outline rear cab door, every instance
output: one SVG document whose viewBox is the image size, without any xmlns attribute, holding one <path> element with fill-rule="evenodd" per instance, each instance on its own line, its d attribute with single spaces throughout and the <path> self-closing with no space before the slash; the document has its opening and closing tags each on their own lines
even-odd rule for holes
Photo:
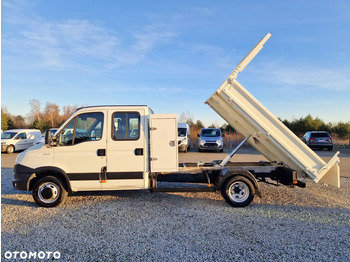
<svg viewBox="0 0 350 262">
<path fill-rule="evenodd" d="M 148 107 L 144 106 L 119 106 L 117 107 L 111 107 L 108 109 L 109 129 L 108 127 L 109 133 L 107 137 L 107 164 L 106 181 L 102 185 L 102 189 L 113 190 L 122 190 L 143 189 L 148 188 L 148 148 L 146 145 L 148 134 Z"/>
</svg>

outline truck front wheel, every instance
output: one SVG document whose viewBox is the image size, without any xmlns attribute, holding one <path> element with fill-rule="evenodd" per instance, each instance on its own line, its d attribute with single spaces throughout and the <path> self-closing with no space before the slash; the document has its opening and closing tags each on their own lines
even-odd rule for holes
<svg viewBox="0 0 350 262">
<path fill-rule="evenodd" d="M 228 179 L 223 185 L 221 189 L 221 193 L 223 197 L 226 201 L 229 204 L 234 207 L 244 207 L 248 205 L 252 202 L 253 199 L 255 194 L 255 190 L 253 185 L 250 181 L 250 180 L 242 176 L 235 176 L 233 177 Z"/>
<path fill-rule="evenodd" d="M 38 180 L 34 186 L 32 193 L 33 197 L 35 201 L 39 206 L 46 207 L 54 207 L 64 202 L 68 194 L 61 181 L 57 178 L 53 176 L 47 176 Z"/>
</svg>

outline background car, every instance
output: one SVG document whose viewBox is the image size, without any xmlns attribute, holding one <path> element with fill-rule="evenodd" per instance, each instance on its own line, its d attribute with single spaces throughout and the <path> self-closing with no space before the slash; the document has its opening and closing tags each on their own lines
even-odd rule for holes
<svg viewBox="0 0 350 262">
<path fill-rule="evenodd" d="M 40 130 L 34 129 L 13 129 L 5 131 L 1 135 L 1 152 L 6 152 L 10 154 L 16 152 L 16 151 L 25 150 L 32 146 L 33 146 L 34 141 L 36 141 L 41 135 L 41 134 Z"/>
<path fill-rule="evenodd" d="M 221 130 L 218 128 L 202 128 L 200 134 L 196 135 L 199 137 L 199 149 L 198 147 L 199 152 L 206 150 L 217 150 L 221 152 L 223 152 L 223 142 Z"/>
<path fill-rule="evenodd" d="M 323 149 L 325 148 L 330 151 L 333 150 L 333 142 L 331 137 L 329 133 L 325 131 L 308 131 L 310 132 L 306 132 L 302 139 L 310 148 L 314 148 Z"/>
<path fill-rule="evenodd" d="M 187 152 L 189 150 L 190 146 L 190 129 L 188 124 L 186 123 L 178 123 L 178 150 L 183 152 Z"/>
</svg>

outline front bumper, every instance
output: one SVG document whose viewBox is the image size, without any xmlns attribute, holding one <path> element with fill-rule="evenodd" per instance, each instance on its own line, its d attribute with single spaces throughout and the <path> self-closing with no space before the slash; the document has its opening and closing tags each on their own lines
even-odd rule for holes
<svg viewBox="0 0 350 262">
<path fill-rule="evenodd" d="M 30 189 L 29 187 L 30 181 L 34 176 L 35 178 L 34 170 L 28 167 L 18 164 L 17 163 L 14 167 L 14 180 L 12 181 L 13 187 L 19 190 L 24 190 L 29 191 Z"/>
<path fill-rule="evenodd" d="M 204 145 L 199 145 L 199 149 L 202 150 L 221 150 L 223 149 L 223 145 L 219 145 L 216 143 L 207 143 L 209 142 L 202 144 Z"/>
<path fill-rule="evenodd" d="M 6 152 L 7 150 L 8 145 L 1 145 L 1 152 Z"/>
</svg>

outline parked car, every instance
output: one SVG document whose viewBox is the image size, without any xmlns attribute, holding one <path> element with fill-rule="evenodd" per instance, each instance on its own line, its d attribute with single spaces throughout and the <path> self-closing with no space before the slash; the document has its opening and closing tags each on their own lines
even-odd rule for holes
<svg viewBox="0 0 350 262">
<path fill-rule="evenodd" d="M 199 137 L 199 146 L 198 148 L 199 152 L 207 150 L 216 150 L 222 152 L 223 152 L 223 142 L 222 138 L 223 136 L 220 129 L 218 128 L 202 128 L 200 134 L 196 135 Z"/>
<path fill-rule="evenodd" d="M 190 147 L 190 129 L 188 124 L 184 123 L 178 123 L 178 150 L 180 151 L 187 152 Z"/>
<path fill-rule="evenodd" d="M 35 141 L 39 138 L 40 138 L 41 134 L 40 130 L 34 129 L 11 129 L 13 130 L 8 130 L 2 133 L 1 138 L 1 152 L 13 153 L 13 152 L 21 150 L 25 150 L 32 146 Z"/>
<path fill-rule="evenodd" d="M 310 132 L 306 132 L 302 139 L 310 148 L 314 148 L 323 149 L 325 148 L 330 151 L 333 150 L 333 142 L 331 137 L 329 133 L 325 131 L 308 131 Z"/>
<path fill-rule="evenodd" d="M 59 129 L 57 128 L 52 128 L 47 130 L 43 133 L 42 133 L 41 137 L 36 140 L 33 144 L 35 145 L 40 143 L 44 143 L 45 142 L 45 138 L 46 132 L 49 132 L 47 131 L 51 132 L 52 135 L 56 134 L 54 133 Z"/>
</svg>

